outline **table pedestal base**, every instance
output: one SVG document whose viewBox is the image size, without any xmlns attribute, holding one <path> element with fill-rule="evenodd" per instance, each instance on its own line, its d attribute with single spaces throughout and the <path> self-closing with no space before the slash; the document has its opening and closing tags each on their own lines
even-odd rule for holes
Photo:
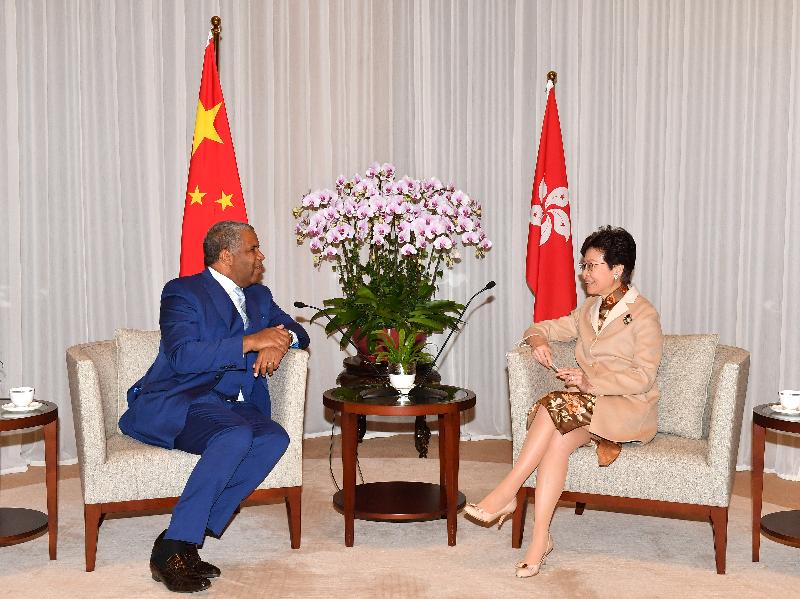
<svg viewBox="0 0 800 599">
<path fill-rule="evenodd" d="M 430 520 L 447 517 L 446 499 L 444 489 L 438 484 L 420 482 L 393 481 L 389 482 L 378 482 L 355 485 L 355 504 L 354 517 L 363 520 L 390 521 L 396 522 Z M 340 490 L 332 498 L 337 511 L 344 512 L 344 491 Z M 462 508 L 466 502 L 465 496 L 459 492 L 457 499 L 457 510 Z"/>
<path fill-rule="evenodd" d="M 0 508 L 0 545 L 9 545 L 26 540 L 48 529 L 48 519 L 47 515 L 39 511 L 25 508 L 4 508 Z"/>
</svg>

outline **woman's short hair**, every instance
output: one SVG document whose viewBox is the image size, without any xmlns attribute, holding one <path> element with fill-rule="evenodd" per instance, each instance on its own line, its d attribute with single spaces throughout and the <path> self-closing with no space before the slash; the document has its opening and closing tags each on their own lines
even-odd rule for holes
<svg viewBox="0 0 800 599">
<path fill-rule="evenodd" d="M 603 252 L 604 259 L 610 269 L 617 265 L 622 265 L 624 270 L 620 278 L 624 284 L 629 285 L 635 265 L 636 257 L 636 243 L 631 234 L 621 227 L 613 227 L 609 226 L 601 227 L 585 239 L 581 247 L 582 257 L 591 247 Z"/>
<path fill-rule="evenodd" d="M 211 226 L 208 231 L 203 241 L 204 265 L 209 266 L 217 262 L 222 251 L 226 249 L 234 254 L 240 248 L 241 242 L 241 231 L 247 229 L 254 232 L 253 227 L 249 224 L 236 221 L 221 221 Z"/>
</svg>

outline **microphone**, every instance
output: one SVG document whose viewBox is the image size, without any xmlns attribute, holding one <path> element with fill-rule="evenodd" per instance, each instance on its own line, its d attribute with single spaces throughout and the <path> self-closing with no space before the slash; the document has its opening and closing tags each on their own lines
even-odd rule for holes
<svg viewBox="0 0 800 599">
<path fill-rule="evenodd" d="M 310 308 L 316 310 L 323 313 L 326 318 L 330 321 L 333 319 L 321 308 L 300 301 L 296 301 L 292 303 L 297 309 Z M 356 351 L 357 355 L 362 355 L 361 350 L 357 346 L 351 336 L 349 343 Z M 337 327 L 337 331 L 344 337 L 344 333 L 341 329 Z"/>
<path fill-rule="evenodd" d="M 473 294 L 466 303 L 464 307 L 459 314 L 457 319 L 457 323 L 461 321 L 461 318 L 475 297 L 482 293 L 496 287 L 496 282 L 492 279 L 482 288 Z M 433 360 L 431 368 L 434 369 L 438 360 L 451 337 L 457 329 L 457 324 L 449 330 L 451 331 L 446 338 L 439 351 Z"/>
</svg>

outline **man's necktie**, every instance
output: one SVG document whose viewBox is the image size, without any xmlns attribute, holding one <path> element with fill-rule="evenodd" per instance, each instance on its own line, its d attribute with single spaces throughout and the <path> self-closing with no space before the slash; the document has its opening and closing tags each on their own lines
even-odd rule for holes
<svg viewBox="0 0 800 599">
<path fill-rule="evenodd" d="M 243 289 L 239 287 L 235 287 L 233 291 L 234 296 L 237 309 L 242 318 L 244 326 L 246 330 L 249 326 L 249 319 L 246 312 L 246 301 Z"/>
</svg>

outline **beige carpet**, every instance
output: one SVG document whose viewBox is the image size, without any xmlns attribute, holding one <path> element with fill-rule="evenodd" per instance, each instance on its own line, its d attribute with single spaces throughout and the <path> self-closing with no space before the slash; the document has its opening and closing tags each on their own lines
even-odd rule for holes
<svg viewBox="0 0 800 599">
<path fill-rule="evenodd" d="M 203 596 L 255 598 L 259 597 L 446 598 L 543 597 L 790 597 L 800 585 L 800 550 L 762 538 L 762 562 L 755 564 L 750 561 L 749 499 L 735 495 L 729 521 L 728 575 L 715 575 L 711 529 L 707 523 L 588 510 L 579 518 L 567 507 L 559 508 L 552 524 L 556 548 L 542 574 L 530 580 L 515 580 L 512 565 L 523 553 L 510 547 L 510 522 L 501 530 L 480 528 L 459 517 L 458 546 L 447 547 L 445 521 L 399 524 L 356 521 L 354 548 L 344 548 L 342 518 L 331 506 L 332 485 L 326 460 L 315 458 L 305 460 L 302 549 L 290 550 L 285 512 L 283 504 L 245 508 L 220 541 L 208 540 L 203 555 L 223 569 L 223 574 Z M 60 483 L 59 560 L 47 561 L 47 537 L 0 549 L 0 596 L 12 598 L 54 598 L 73 597 L 126 598 L 174 596 L 150 579 L 146 564 L 153 539 L 167 525 L 168 515 L 108 519 L 101 528 L 96 572 L 84 573 L 82 508 L 79 483 L 73 474 Z M 362 468 L 368 481 L 399 479 L 438 481 L 438 461 L 374 456 L 365 446 Z M 462 461 L 459 487 L 471 498 L 482 496 L 508 469 L 504 462 Z M 3 485 L 1 504 L 6 506 L 44 507 L 44 486 L 39 477 L 28 476 Z M 526 530 L 530 533 L 532 513 L 529 509 Z M 766 503 L 765 512 L 780 508 Z"/>
</svg>

